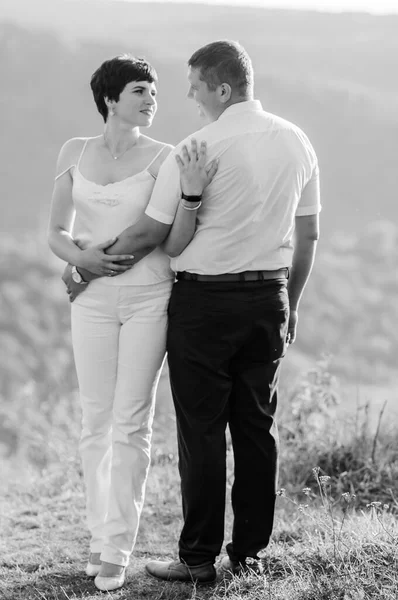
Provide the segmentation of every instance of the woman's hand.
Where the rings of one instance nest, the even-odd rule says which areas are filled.
[[[180,172],[180,180],[182,192],[187,195],[194,196],[200,196],[203,191],[212,180],[218,168],[218,160],[213,160],[206,170],[207,148],[206,142],[202,140],[199,152],[198,152],[196,139],[191,139],[191,148],[190,152],[185,144],[182,148],[181,154],[175,156]]]
[[[65,268],[64,272],[62,276],[62,279],[66,286],[66,291],[69,297],[69,301],[72,302],[75,300],[78,295],[86,289],[88,284],[80,284],[75,282],[72,277],[72,265],[67,264]]]
[[[128,264],[123,265],[118,263],[121,261],[133,260],[134,256],[130,255],[106,255],[105,250],[114,244],[117,238],[114,238],[96,246],[82,250],[77,266],[101,277],[104,276],[112,276],[117,275],[130,269],[132,265]]]

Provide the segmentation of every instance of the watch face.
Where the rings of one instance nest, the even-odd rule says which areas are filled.
[[[80,274],[75,270],[73,270],[72,273],[72,278],[74,282],[79,283],[82,281],[82,278]]]

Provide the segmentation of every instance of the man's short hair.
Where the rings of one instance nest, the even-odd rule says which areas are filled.
[[[196,51],[191,57],[188,62],[189,67],[200,70],[200,76],[201,80],[205,81],[209,89],[213,91],[223,83],[227,83],[231,86],[232,90],[243,96],[253,88],[253,69],[251,60],[245,49],[238,42],[226,40],[222,40],[210,43]]]
[[[104,100],[105,96],[110,100],[118,101],[121,93],[127,84],[133,81],[147,81],[151,83],[157,82],[157,73],[150,63],[143,58],[135,57],[129,54],[124,54],[105,61],[92,75],[90,83],[96,105],[105,122],[108,116],[108,108]]]

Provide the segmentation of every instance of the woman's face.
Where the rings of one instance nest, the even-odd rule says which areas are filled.
[[[157,109],[156,95],[157,91],[155,84],[147,81],[132,81],[127,84],[120,94],[119,101],[112,105],[116,116],[121,120],[127,123],[131,126],[149,127],[151,124]]]

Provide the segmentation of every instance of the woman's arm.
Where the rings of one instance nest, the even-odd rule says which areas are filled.
[[[196,140],[192,139],[190,152],[186,146],[182,147],[181,155],[176,157],[180,172],[181,191],[187,196],[193,196],[198,198],[197,202],[192,202],[182,199],[179,204],[173,224],[169,234],[162,247],[167,254],[171,257],[175,257],[181,254],[191,241],[195,233],[197,214],[201,204],[201,200],[202,192],[212,180],[218,168],[218,162],[213,160],[206,169],[207,150],[206,143],[202,142],[198,153]]]
[[[72,199],[72,176],[70,171],[74,167],[78,150],[82,145],[82,140],[76,139],[72,139],[65,143],[60,152],[58,158],[50,212],[48,232],[48,242],[51,249],[57,257],[72,264],[77,265],[82,251],[79,248],[74,242],[71,233],[75,215],[75,211]]]
[[[189,203],[182,200],[179,204],[173,225],[168,236],[162,246],[163,249],[167,255],[173,258],[180,255],[184,249],[188,246],[194,235],[196,227],[197,212],[200,206],[198,202],[194,202],[190,205]]]
[[[61,149],[57,163],[57,173],[54,185],[48,231],[48,243],[55,255],[70,264],[84,268],[100,276],[108,275],[110,271],[124,272],[131,266],[116,264],[122,260],[128,260],[132,257],[126,254],[109,256],[103,251],[116,241],[110,240],[97,246],[83,250],[78,247],[71,234],[75,215],[72,197],[72,187],[73,183],[71,170],[74,166],[82,148],[83,140],[75,138],[68,141]]]

